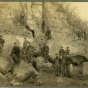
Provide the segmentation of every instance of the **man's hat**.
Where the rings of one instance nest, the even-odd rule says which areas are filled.
[[[67,48],[69,48],[68,46]]]
[[[62,46],[61,48],[63,48]]]

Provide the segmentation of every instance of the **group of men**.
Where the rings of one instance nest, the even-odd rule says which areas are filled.
[[[64,76],[70,77],[71,75],[69,71],[69,65],[72,64],[72,61],[69,55],[70,54],[70,50],[68,46],[66,50],[62,49],[64,48],[62,46],[60,50],[59,49],[59,54],[57,53],[55,54],[54,63],[54,68],[55,76],[61,76],[59,75]]]
[[[83,36],[84,42],[87,38],[87,36],[86,32],[83,32],[83,35],[80,31],[77,33],[78,39],[79,40],[83,39],[82,38]]]
[[[70,57],[70,50],[68,46],[66,50],[62,49],[64,48],[62,46],[60,50],[59,49],[59,54],[57,53],[55,54],[54,63],[54,68],[55,76],[61,76],[59,75],[66,76],[70,76],[69,70],[68,67],[72,62],[71,58]],[[11,56],[15,63],[16,64],[20,62],[20,56],[21,54],[26,56],[26,59],[28,63],[32,63],[33,54],[34,50],[35,50],[31,44],[32,43],[26,40],[28,39],[24,38],[23,47],[21,50],[20,46],[18,46],[16,42],[15,42],[11,52]],[[47,46],[46,42],[43,43],[42,41],[39,45],[39,56],[41,56],[45,58],[45,63],[48,62],[49,47]],[[1,55],[3,50],[2,50],[4,45],[3,44],[5,43],[5,39],[4,41],[3,36],[0,36],[0,57]],[[41,41],[43,40],[42,38]]]
[[[31,42],[27,41],[26,38],[24,38],[23,47],[21,50],[20,47],[15,43],[14,42],[14,47],[12,48],[11,55],[15,63],[19,63],[20,61],[20,57],[21,53],[23,56],[24,54],[28,63],[31,63],[33,51],[34,49],[31,44]]]

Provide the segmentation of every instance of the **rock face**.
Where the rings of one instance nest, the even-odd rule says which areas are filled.
[[[4,74],[8,72],[12,67],[14,62],[13,61],[11,58],[12,57],[0,57],[0,72]]]
[[[53,69],[53,65],[52,64],[48,62],[49,63],[45,63],[44,58],[42,57],[37,57],[36,60],[36,65],[37,69],[47,71],[52,71]]]
[[[18,30],[22,33],[23,30],[26,30],[24,26],[20,25],[16,26],[13,21],[13,20],[17,22],[18,25],[20,23],[15,20],[19,18],[20,21],[20,15],[21,15],[23,10],[22,7],[23,6],[25,15],[24,19],[25,23],[26,21],[28,22],[24,24],[28,24],[31,29],[34,30],[35,30],[35,34],[38,40],[40,40],[41,37],[42,32],[42,24],[44,19],[44,30],[46,31],[48,27],[51,31],[52,39],[48,41],[47,40],[47,45],[48,45],[50,49],[49,51],[49,55],[53,58],[55,57],[55,53],[58,53],[61,46],[63,46],[65,50],[68,45],[70,49],[70,53],[72,54],[72,53],[81,55],[85,55],[88,56],[88,52],[87,50],[88,46],[86,40],[85,43],[82,39],[82,41],[78,41],[77,39],[77,35],[72,31],[72,26],[71,28],[66,20],[66,15],[59,11],[62,9],[59,7],[58,3],[52,2],[26,2],[28,3],[24,2],[20,3],[20,2],[15,3],[15,4],[11,2],[12,3],[7,2],[9,3],[2,3],[1,6],[5,5],[7,7],[0,8],[2,12],[1,16],[0,25],[3,28],[1,29],[5,29],[12,30],[13,29],[18,32]],[[76,38],[75,40],[74,38],[74,34]],[[5,26],[2,25],[5,24]],[[10,25],[10,26],[7,25],[11,24]],[[5,22],[3,21],[6,20]],[[31,33],[30,36],[31,38]],[[15,7],[16,6],[18,7]],[[22,47],[22,44],[21,45]]]
[[[19,65],[15,66],[13,69],[13,75],[17,77],[19,80],[23,81],[28,79],[32,77],[32,78],[36,78],[38,76],[38,72],[33,68],[32,64],[29,63],[28,65],[25,61],[22,60]]]

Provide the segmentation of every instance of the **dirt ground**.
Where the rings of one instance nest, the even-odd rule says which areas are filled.
[[[79,87],[84,86],[88,86],[88,80],[82,79],[73,78],[59,77],[55,77],[53,72],[51,73],[50,71],[49,73],[45,72],[40,72],[40,76],[43,82],[43,86],[81,86]]]

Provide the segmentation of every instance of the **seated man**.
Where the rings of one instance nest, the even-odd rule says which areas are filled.
[[[14,47],[12,49],[11,53],[12,59],[13,59],[15,63],[19,63],[20,50],[20,47],[16,45],[18,44],[14,43]]]
[[[51,31],[48,29],[46,33],[47,40],[50,39],[51,39]]]

